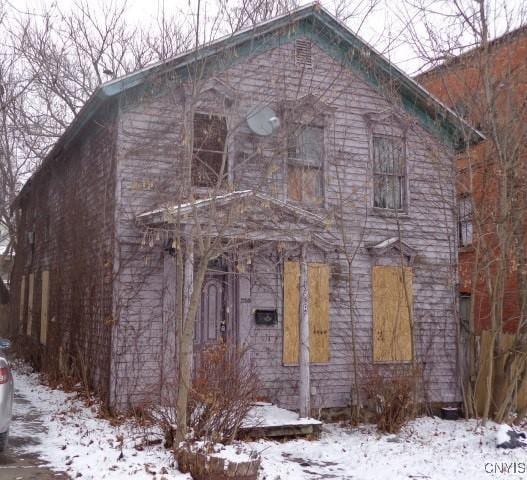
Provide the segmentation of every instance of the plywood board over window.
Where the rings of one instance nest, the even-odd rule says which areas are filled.
[[[374,266],[372,274],[373,300],[373,362],[402,362],[411,361],[413,356],[411,323],[413,298],[412,291],[412,271],[411,267],[391,266]]]
[[[284,364],[294,364],[298,363],[299,342],[299,326],[300,304],[300,266],[299,262],[287,261],[284,264],[284,273],[283,277],[284,287],[283,310],[284,314],[283,345],[283,360]]]
[[[26,303],[25,305],[26,297],[25,299],[26,289],[26,278],[23,274],[21,278],[20,291],[19,314],[19,331],[23,333],[24,320],[26,308]]]
[[[34,273],[29,274],[28,298],[28,309],[26,334],[31,337],[32,332],[33,312],[33,308],[34,308],[33,304],[34,288]]]
[[[46,346],[47,340],[48,319],[49,303],[49,280],[50,278],[49,271],[46,270],[42,272],[42,286],[41,309],[40,338],[40,343]]]
[[[330,361],[329,342],[329,266],[322,263],[308,263],[308,292],[309,337],[310,357],[311,363],[326,363]],[[283,364],[297,364],[299,356],[300,291],[300,262],[289,261],[284,263],[284,337]]]

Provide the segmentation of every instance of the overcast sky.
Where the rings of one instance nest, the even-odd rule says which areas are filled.
[[[418,34],[411,43],[429,37],[416,10],[409,5],[421,1],[425,1],[439,12],[447,12],[452,0],[416,0],[411,1],[395,0],[348,0],[346,10],[347,14],[354,13],[347,21],[348,25],[364,39],[404,70],[411,74],[423,67],[423,61],[419,58],[419,53],[409,44],[410,30],[406,25],[410,22],[416,29]],[[120,4],[126,1],[127,7],[127,16],[130,22],[147,24],[159,18],[164,8],[166,12],[175,11],[188,18],[195,12],[196,0],[90,0],[90,3],[111,2]],[[522,16],[517,12],[525,7],[525,0],[489,0],[495,14],[491,23],[498,30],[492,34],[500,34],[504,31],[519,26],[522,22]],[[72,8],[77,0],[4,0],[21,12],[37,13],[43,9],[48,9],[55,3],[62,9]],[[447,20],[432,16],[431,20],[441,36],[449,29],[446,24]],[[215,0],[202,0],[202,8],[209,17],[214,17],[217,13],[214,8]],[[335,4],[340,0],[322,0],[321,4],[331,12],[335,13]],[[459,0],[467,5],[474,4],[474,0]],[[370,12],[370,4],[376,2],[375,8]],[[512,25],[508,25],[507,14],[512,20]],[[301,5],[312,2],[300,0]],[[470,39],[465,39],[465,43],[470,43]]]

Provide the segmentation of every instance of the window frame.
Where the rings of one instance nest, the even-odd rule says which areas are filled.
[[[472,301],[473,301],[471,293],[461,292],[458,298],[459,306],[458,310],[459,312],[459,320],[461,333],[467,335],[470,333],[470,316],[472,308]],[[468,303],[468,309],[467,316],[465,319],[463,313],[464,307],[467,307],[462,303]]]
[[[284,171],[284,196],[287,201],[307,206],[321,206],[325,205],[326,199],[325,183],[326,177],[326,137],[327,125],[323,122],[314,120],[310,122],[294,124],[293,131],[288,133],[286,137],[286,150]],[[305,198],[303,182],[301,188],[301,199],[295,199],[290,197],[289,190],[289,181],[290,177],[289,170],[290,167],[312,170],[319,170],[318,175],[320,179],[320,198],[313,200],[309,200]],[[290,156],[291,146],[291,139],[297,140],[305,128],[313,128],[320,129],[322,142],[321,147],[320,158],[318,162],[308,157],[302,158]],[[298,145],[296,141],[295,146],[295,153]],[[302,179],[304,174],[302,170]]]
[[[227,114],[223,114],[201,110],[195,110],[192,115],[192,130],[193,134],[192,141],[192,159],[190,167],[190,185],[192,189],[204,190],[215,189],[223,190],[231,181],[231,164],[229,152],[231,151],[231,146],[229,143],[229,118]],[[225,153],[225,167],[223,173],[223,179],[219,186],[217,184],[209,185],[198,185],[194,183],[193,170],[194,170],[195,142],[195,120],[198,115],[211,118],[216,117],[223,120],[225,123],[225,130],[224,147],[221,153],[223,160],[223,156]],[[201,149],[200,147],[199,151],[208,152],[218,154],[221,152],[216,150]]]
[[[374,212],[396,215],[407,215],[409,206],[409,188],[408,169],[407,146],[406,136],[402,135],[383,133],[373,130],[370,133],[369,148],[370,152],[371,178],[372,191],[371,200],[371,206]],[[376,167],[374,141],[377,138],[396,140],[401,143],[402,157],[401,175],[381,173],[376,173]],[[382,207],[375,204],[376,175],[402,178],[401,185],[403,189],[403,196],[401,204],[401,208]]]
[[[472,247],[474,239],[473,218],[473,209],[472,196],[467,192],[457,196],[457,227],[459,247],[461,248]],[[469,205],[468,213],[466,207],[462,215],[462,205]],[[470,239],[464,241],[464,239],[468,232],[470,232]],[[470,225],[469,230],[467,227]],[[467,201],[468,199],[468,203],[464,203]]]

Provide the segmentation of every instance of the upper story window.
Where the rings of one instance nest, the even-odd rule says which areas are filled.
[[[213,187],[221,185],[222,181],[226,176],[227,170],[226,142],[227,132],[227,125],[225,117],[198,113],[194,113],[194,119],[193,156],[192,160],[191,173],[192,186],[201,187]]]
[[[390,210],[401,211],[405,209],[406,205],[406,165],[404,153],[404,142],[403,138],[397,137],[374,135],[372,143],[373,149],[374,203],[374,207]]]
[[[458,200],[458,222],[459,242],[460,246],[467,246],[472,244],[473,234],[472,215],[473,217],[472,200],[469,195],[461,195]]]
[[[323,198],[323,174],[324,140],[324,131],[323,127],[310,125],[304,125],[289,135],[288,140],[287,179],[287,195],[290,200],[314,204],[320,203]]]

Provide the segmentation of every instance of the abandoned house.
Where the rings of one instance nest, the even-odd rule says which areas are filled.
[[[103,84],[94,93],[20,193],[14,206],[20,214],[19,239],[12,279],[12,329],[33,346],[30,351],[43,370],[84,376],[110,405],[120,407],[161,400],[177,369],[178,311],[190,305],[193,282],[206,258],[193,339],[196,354],[215,342],[226,341],[247,349],[262,384],[262,397],[290,409],[340,409],[354,403],[370,372],[388,375],[399,367],[420,369],[423,399],[430,404],[459,401],[456,371],[456,233],[453,158],[467,143],[480,141],[475,131],[316,3],[262,23],[169,60]]]

